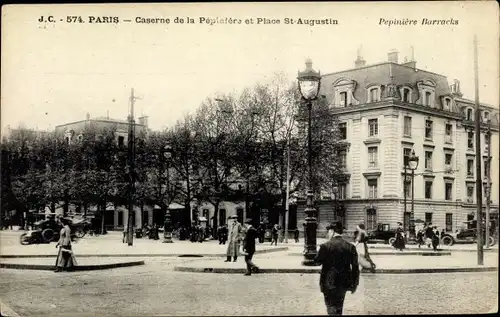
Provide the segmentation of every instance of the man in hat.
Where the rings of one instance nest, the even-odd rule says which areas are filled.
[[[252,225],[252,219],[246,219],[245,223],[246,227],[246,234],[243,243],[243,250],[245,254],[245,260],[247,268],[247,272],[244,274],[247,276],[251,275],[252,271],[258,272],[259,268],[251,261],[255,252],[255,241],[258,237],[258,233],[256,229]]]
[[[351,293],[355,293],[359,283],[360,270],[358,264],[358,255],[355,246],[342,238],[343,226],[340,222],[337,222],[328,228],[333,230],[333,237],[320,246],[315,262],[322,265],[320,277],[320,288],[323,293],[328,315],[342,315],[345,296],[347,291],[351,291]]]
[[[236,262],[240,246],[240,242],[243,232],[243,228],[241,224],[237,221],[237,217],[238,216],[234,215],[229,218],[230,223],[229,226],[228,241],[227,254],[227,258],[225,262],[230,262],[232,257],[234,262]]]

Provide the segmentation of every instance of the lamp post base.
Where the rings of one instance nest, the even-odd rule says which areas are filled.
[[[172,237],[172,233],[170,232],[166,232],[164,235],[164,239],[162,243],[173,243]]]

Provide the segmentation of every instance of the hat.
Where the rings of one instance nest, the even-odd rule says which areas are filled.
[[[252,219],[248,218],[245,220],[245,224],[251,224],[252,223]]]
[[[327,226],[327,230],[333,230],[337,232],[342,232],[343,230],[343,226],[341,222],[333,222],[335,223],[331,223]]]

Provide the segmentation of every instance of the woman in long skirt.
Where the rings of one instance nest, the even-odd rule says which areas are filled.
[[[74,255],[72,251],[71,242],[71,230],[69,226],[69,221],[63,218],[59,219],[63,225],[63,227],[60,232],[60,238],[57,244],[56,243],[56,248],[59,247],[58,255],[56,261],[56,267],[55,272],[68,271],[72,271],[77,264]]]
[[[400,250],[402,252],[405,247],[405,243],[404,230],[402,226],[402,223],[398,223],[398,228],[396,229],[396,233],[394,245],[395,248]]]
[[[358,224],[356,233],[357,232],[354,245],[355,244],[358,255],[358,261],[361,266],[368,269],[374,274],[376,266],[372,260],[369,254],[367,242],[368,238],[365,228],[364,224]]]

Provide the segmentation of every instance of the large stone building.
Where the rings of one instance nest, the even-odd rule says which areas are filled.
[[[457,79],[450,86],[445,76],[417,68],[415,60],[398,63],[398,52],[392,51],[388,53],[388,61],[368,66],[360,56],[355,62],[355,68],[322,76],[320,93],[326,97],[340,121],[340,130],[346,146],[342,154],[349,181],[338,185],[337,201],[325,200],[317,202],[319,209],[318,219],[320,231],[328,222],[337,219],[344,221],[347,230],[353,230],[358,223],[364,223],[370,230],[381,224],[387,224],[393,228],[401,221],[408,228],[411,205],[411,182],[407,184],[407,215],[404,214],[404,162],[413,149],[419,158],[419,165],[415,172],[414,185],[414,219],[430,222],[447,231],[454,231],[463,226],[463,222],[474,218],[476,209],[475,186],[476,175],[475,164],[480,158],[482,165],[482,180],[486,183],[484,164],[487,158],[486,133],[489,119],[491,124],[491,183],[492,217],[498,218],[499,185],[498,170],[499,161],[498,132],[499,124],[498,107],[481,104],[481,158],[476,157],[474,132],[469,129],[474,127],[474,101],[464,98],[460,90],[460,83]],[[334,203],[344,205],[345,212],[335,214]],[[304,204],[299,207],[297,219],[304,219]]]

